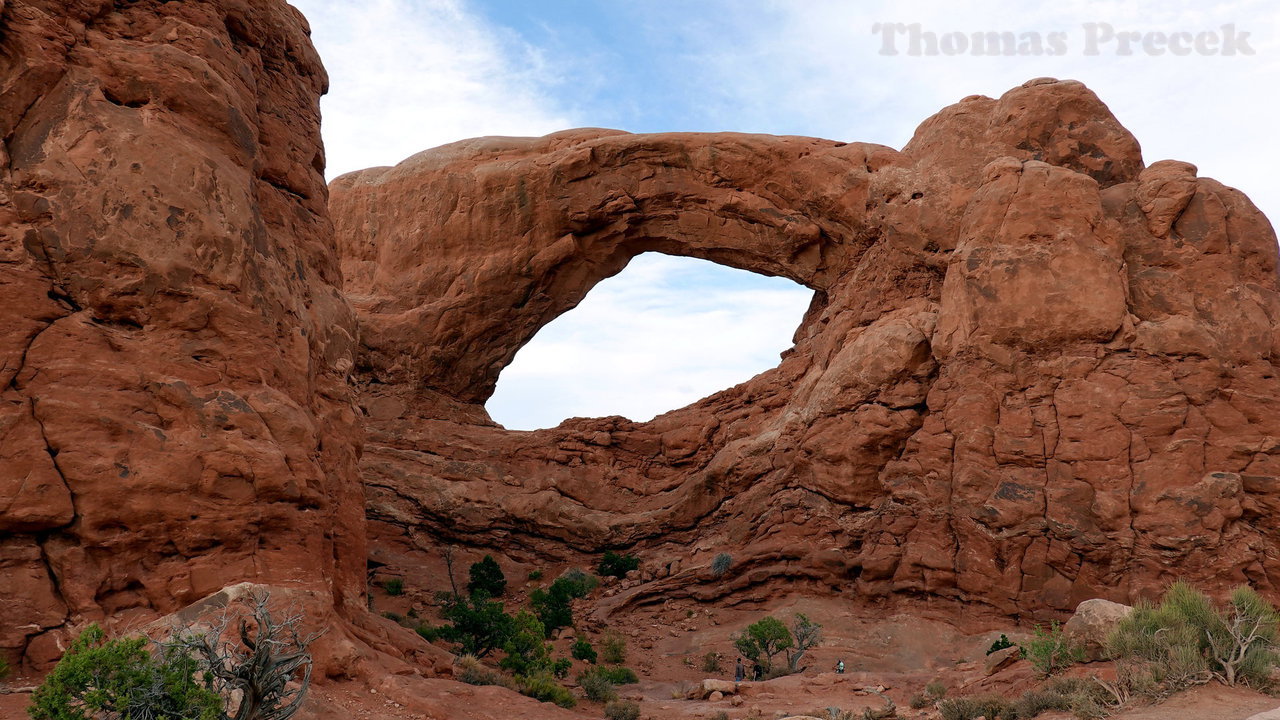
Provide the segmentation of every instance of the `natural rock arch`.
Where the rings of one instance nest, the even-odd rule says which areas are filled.
[[[832,280],[835,255],[857,250],[865,226],[860,213],[846,212],[847,196],[865,197],[869,191],[868,172],[849,172],[887,149],[804,138],[783,143],[755,136],[678,134],[647,139],[639,149],[633,135],[586,129],[539,138],[491,138],[463,142],[422,153],[393,168],[367,170],[337,179],[332,188],[344,211],[336,213],[348,296],[367,313],[363,329],[370,372],[388,382],[412,380],[466,402],[483,402],[491,392],[498,373],[538,329],[577,304],[596,283],[619,272],[634,256],[651,251],[698,258],[766,275],[787,277],[822,294]],[[390,237],[382,234],[381,206],[396,203],[395,217],[406,219]],[[770,169],[781,163],[795,166],[796,176],[789,185],[779,184]],[[427,350],[426,356],[406,357],[402,350],[406,336]],[[508,239],[499,249],[487,238]],[[449,322],[464,312],[469,322]]]
[[[1007,612],[1064,609],[1095,595],[1124,601],[1161,585],[1170,566],[1209,585],[1247,579],[1271,586],[1273,533],[1248,519],[1270,500],[1280,461],[1263,439],[1280,435],[1266,398],[1278,396],[1275,319],[1280,317],[1274,232],[1243,196],[1174,162],[1144,169],[1136,141],[1080,83],[1037,79],[996,99],[970,97],[925,121],[904,150],[801,138],[691,134],[638,136],[590,129],[530,139],[480,139],[425,152],[398,166],[344,176],[331,185],[347,290],[361,319],[361,398],[371,417],[363,467],[375,532],[430,551],[430,538],[480,545],[519,559],[576,559],[605,547],[628,546],[673,563],[645,568],[653,581],[619,597],[618,604],[682,595],[751,597],[754,588],[790,579],[871,595],[922,594],[984,602]],[[515,434],[491,426],[479,405],[519,344],[635,253],[655,248],[794,279],[818,292],[790,353],[775,370],[646,424],[611,418],[573,421],[552,430]],[[738,576],[711,584],[699,569],[724,547],[733,549]]]

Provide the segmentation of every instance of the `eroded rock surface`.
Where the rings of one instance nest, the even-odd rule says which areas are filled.
[[[334,608],[363,609],[365,534],[356,463],[362,433],[346,379],[352,364],[356,320],[339,292],[340,277],[327,210],[317,100],[328,82],[300,14],[281,0],[187,2],[84,0],[14,0],[0,4],[0,288],[0,618],[0,653],[45,667],[59,656],[70,626],[92,620],[127,623],[164,614],[236,582],[250,580],[316,591]]]
[[[493,550],[513,561],[580,560],[606,548],[630,548],[646,559],[641,580],[624,582],[602,612],[679,596],[738,603],[794,586],[858,597],[930,596],[982,603],[1008,613],[1066,612],[1092,596],[1124,602],[1157,589],[1176,575],[1211,588],[1242,582],[1273,591],[1280,567],[1271,516],[1280,502],[1276,239],[1270,224],[1242,194],[1171,160],[1144,167],[1138,143],[1083,84],[1040,78],[997,98],[969,97],[925,121],[905,149],[803,138],[726,134],[637,135],[582,129],[538,138],[484,138],[425,151],[396,166],[348,174],[330,185],[345,285],[362,329],[356,376],[370,431],[362,464],[375,545],[411,565],[445,542]],[[794,280],[815,290],[815,300],[777,369],[644,424],[620,418],[572,419],[551,430],[512,433],[492,423],[482,407],[502,370],[534,333],[647,250],[686,255]],[[707,567],[722,550],[734,557],[730,573],[718,578]]]

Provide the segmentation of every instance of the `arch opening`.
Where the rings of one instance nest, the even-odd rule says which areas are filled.
[[[569,418],[620,415],[639,422],[688,405],[777,366],[780,354],[792,346],[792,337],[813,300],[815,291],[782,277],[770,277],[695,258],[648,252],[633,258],[621,272],[596,284],[577,306],[540,329],[502,372],[486,408],[494,420],[512,431],[554,427]]]

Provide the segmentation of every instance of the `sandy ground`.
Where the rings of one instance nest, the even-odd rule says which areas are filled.
[[[1002,632],[1017,640],[1028,631],[998,617],[969,614],[958,627],[953,609],[928,605],[860,609],[838,598],[814,599],[780,599],[771,607],[707,608],[694,603],[670,603],[635,611],[609,624],[628,637],[628,664],[641,675],[641,683],[620,688],[623,697],[641,702],[642,717],[657,720],[709,720],[722,712],[731,720],[759,717],[767,720],[797,714],[827,718],[829,708],[858,712],[895,703],[899,718],[926,720],[939,718],[936,709],[910,709],[909,700],[933,680],[945,684],[951,697],[996,690],[1011,697],[1036,684],[1029,665],[1021,661],[989,678],[984,671],[985,651]],[[383,678],[375,689],[354,683],[315,684],[300,720],[490,720],[602,718],[603,706],[583,700],[573,711],[565,711],[496,687],[478,687],[409,675]],[[798,611],[824,625],[824,642],[803,661],[804,673],[764,682],[742,683],[739,693],[715,701],[686,699],[686,693],[705,678],[731,679],[733,663],[732,635],[767,613],[788,621]],[[1134,708],[1113,717],[1119,720],[1245,720],[1259,713],[1280,708],[1280,700],[1247,690],[1211,685],[1182,694],[1159,706]],[[21,720],[30,695],[0,693],[0,720]],[[723,657],[721,672],[704,672],[702,662],[706,652],[719,652]],[[568,655],[569,636],[556,641],[557,654]],[[838,660],[844,660],[847,672],[839,676],[830,670]],[[1043,720],[1068,720],[1068,714],[1045,714]],[[14,678],[9,685],[32,685],[32,678]],[[1088,674],[1093,665],[1077,670]]]

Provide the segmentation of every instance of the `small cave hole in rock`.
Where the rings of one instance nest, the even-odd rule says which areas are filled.
[[[648,253],[635,257],[622,272],[595,285],[578,306],[545,325],[504,370],[486,407],[493,419],[511,430],[528,430],[553,427],[568,418],[619,415],[642,422],[745,381],[779,364],[779,354],[792,346],[792,338],[813,297],[813,291],[785,278],[769,277],[697,259]]]

